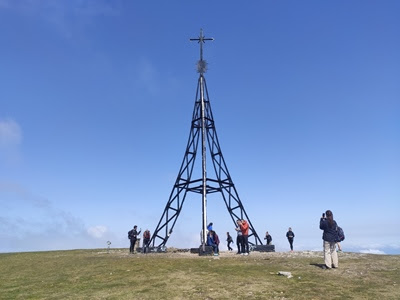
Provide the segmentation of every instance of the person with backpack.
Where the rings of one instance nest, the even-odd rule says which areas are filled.
[[[337,268],[338,266],[338,256],[336,251],[337,235],[338,237],[337,230],[337,222],[333,219],[333,215],[332,211],[328,210],[322,214],[320,221],[320,229],[323,230],[323,237],[322,235],[323,243],[324,258],[325,266],[322,268],[326,269]]]
[[[148,248],[151,236],[150,233],[151,232],[147,229],[146,229],[143,235],[143,247],[142,252],[145,253],[148,251]]]
[[[229,245],[234,242],[233,241],[233,240],[228,231],[227,234],[227,241],[226,239],[227,243],[228,251],[232,251],[234,249]]]
[[[128,239],[130,239],[130,253],[132,253],[133,255],[135,246],[137,240],[137,236],[141,233],[141,229],[138,233],[137,230],[137,225],[135,225],[132,230],[131,229],[128,233]]]
[[[294,232],[293,232],[291,227],[289,227],[288,232],[287,231],[286,236],[289,242],[290,246],[291,252],[293,252],[293,243],[295,235]]]

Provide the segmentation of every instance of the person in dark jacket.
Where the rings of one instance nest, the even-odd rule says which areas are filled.
[[[323,237],[322,235],[324,254],[325,268],[338,268],[338,256],[336,250],[337,227],[337,223],[333,218],[333,214],[331,210],[327,210],[322,216],[320,220],[320,229],[323,230]]]
[[[136,245],[137,237],[141,232],[141,229],[138,233],[137,230],[137,226],[135,225],[132,230],[131,229],[128,233],[128,237],[130,240],[130,253],[132,253],[133,255],[135,246]]]
[[[291,227],[289,227],[288,232],[287,231],[286,236],[289,242],[291,250],[292,253],[293,251],[293,241],[295,236],[294,232],[293,232]]]
[[[234,242],[233,241],[233,240],[228,231],[227,234],[227,240],[226,238],[227,243],[228,251],[232,251],[234,249],[229,245]]]
[[[270,245],[272,241],[272,237],[267,230],[264,240],[265,238],[267,241],[267,245]]]

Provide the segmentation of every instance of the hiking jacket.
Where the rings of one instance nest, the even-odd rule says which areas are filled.
[[[321,218],[320,221],[320,229],[323,230],[324,230],[322,238],[324,241],[331,242],[336,242],[337,232],[336,233],[337,224],[334,220],[332,226],[329,226],[329,222],[325,218]]]
[[[217,234],[214,234],[214,241],[217,246],[218,244],[219,246],[220,242],[219,238]]]
[[[235,231],[237,231],[237,236],[242,236],[242,232],[240,226],[236,228],[239,229]]]
[[[151,237],[150,232],[149,231],[145,231],[143,235],[143,239],[150,239]]]
[[[240,224],[240,229],[242,233],[242,235],[246,235],[247,237],[249,229],[249,225],[246,220],[243,220],[241,226]]]
[[[293,231],[288,231],[286,235],[287,238],[289,239],[293,239],[295,236]]]
[[[137,230],[133,229],[129,231],[129,238],[132,239],[137,239],[137,235],[141,233],[139,232],[138,234]]]
[[[216,245],[213,238],[209,235],[207,237],[207,245],[210,246],[216,246]]]
[[[267,235],[264,239],[268,240],[267,241],[267,245],[268,244],[272,241],[272,236],[271,235]]]

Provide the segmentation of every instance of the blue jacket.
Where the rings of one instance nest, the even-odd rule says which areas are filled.
[[[209,235],[207,237],[207,245],[210,246],[214,246],[212,247],[216,246],[216,245],[213,238]]]
[[[328,225],[330,224],[329,223],[326,218],[321,218],[320,221],[320,229],[323,230],[324,230],[322,238],[324,241],[331,242],[336,242],[337,234],[337,230],[336,232],[337,225],[336,221],[333,221],[333,223],[332,227]]]

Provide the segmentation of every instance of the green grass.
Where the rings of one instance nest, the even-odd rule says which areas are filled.
[[[168,254],[128,255],[128,249],[116,249],[108,253],[103,250],[85,250],[0,254],[0,299],[246,299],[400,299],[400,256],[373,255],[345,253],[340,255],[339,269],[323,270],[317,265],[323,263],[322,253],[253,253],[247,257],[224,253],[217,260],[212,257],[202,257],[192,254],[166,253]],[[294,277],[290,279],[277,275],[277,271],[291,271]]]

